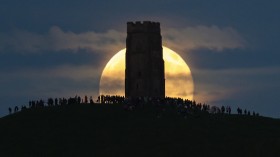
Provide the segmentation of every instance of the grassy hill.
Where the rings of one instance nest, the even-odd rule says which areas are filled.
[[[151,106],[141,108],[131,111],[125,111],[121,105],[107,105],[97,104],[93,105],[85,104],[74,105],[61,107],[51,107],[40,109],[30,109],[7,116],[0,119],[0,156],[40,157],[69,156],[132,156],[130,157],[157,156],[161,157],[168,156],[241,156],[280,156],[280,120],[262,117],[230,115],[203,115],[185,118],[179,115],[175,109],[171,107],[162,112]]]

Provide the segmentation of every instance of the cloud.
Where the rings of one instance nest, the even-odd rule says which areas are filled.
[[[111,29],[105,32],[96,32],[92,31],[79,33],[75,33],[70,31],[64,31],[60,28],[54,25],[46,34],[38,34],[22,30],[18,30],[8,33],[0,33],[0,51],[11,50],[19,52],[41,52],[47,50],[56,51],[71,50],[72,52],[76,52],[80,49],[84,49],[96,52],[116,52],[125,47],[125,40],[126,36],[125,32],[121,32],[116,30]],[[245,48],[245,41],[239,33],[234,29],[230,27],[221,28],[216,26],[196,26],[194,27],[189,27],[177,29],[173,28],[168,28],[162,31],[163,41],[166,46],[182,52],[197,49],[208,49],[222,51],[225,49]]]
[[[209,27],[205,26],[200,26],[181,28],[180,29],[170,28],[162,31],[164,45],[171,48],[182,52],[187,51],[189,51],[197,49],[207,49],[219,51],[223,51],[224,49],[228,49],[243,48],[246,46],[246,42],[238,32],[234,29],[230,27],[226,27],[222,28],[214,25]]]
[[[49,33],[42,34],[38,34],[26,31],[16,30],[10,33],[2,33],[0,39],[1,43],[0,47],[0,51],[3,51],[7,49],[11,49],[19,52],[23,51],[28,52],[39,52],[47,50],[56,51],[70,50],[76,53],[80,49],[85,49],[96,52],[116,52],[125,47],[125,34],[121,32],[114,30],[109,30],[106,32],[98,33],[93,31],[91,32],[76,33],[69,31],[64,31],[56,26],[52,26],[48,32]]]
[[[2,91],[2,96],[6,94],[18,95],[22,96],[23,95],[27,98],[36,97],[57,96],[72,96],[76,94],[81,95],[89,94],[95,97],[98,95],[98,91],[99,83],[100,75],[99,77],[100,70],[95,70],[92,66],[88,65],[79,66],[67,65],[63,65],[61,66],[49,69],[43,69],[25,68],[19,69],[12,71],[1,71],[0,74],[1,79],[0,82],[6,90]]]
[[[98,78],[99,80],[99,75],[101,68],[97,69],[90,65],[83,65],[79,66],[75,65],[63,65],[56,67],[47,69],[25,68],[9,71],[1,72],[0,75],[1,78],[13,78],[34,79],[52,79],[65,78],[73,80],[82,81],[85,79],[94,79]]]
[[[76,34],[72,32],[63,32],[60,28],[56,27],[52,27],[50,30],[49,34],[49,38],[53,40],[52,47],[57,51],[68,49],[76,51],[79,49],[88,49],[100,52],[116,50],[117,51],[124,47],[125,39],[125,34],[122,33],[115,30],[108,30],[108,31],[104,33],[88,32],[77,34]]]
[[[214,105],[223,105],[222,102],[226,101],[239,102],[246,101],[251,102],[255,100],[260,99],[260,97],[255,97],[254,99],[250,98],[246,98],[249,94],[253,94],[259,91],[263,93],[266,93],[275,89],[275,87],[279,86],[277,82],[278,82],[280,76],[278,72],[280,69],[280,67],[267,67],[263,68],[254,68],[232,69],[222,69],[224,70],[219,69],[203,70],[197,69],[193,70],[195,86],[195,100],[198,100],[200,102],[205,102]]]

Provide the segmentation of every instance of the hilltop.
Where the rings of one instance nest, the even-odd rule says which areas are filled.
[[[274,156],[280,156],[280,120],[264,117],[236,115],[216,114],[202,114],[198,116],[183,117],[177,113],[176,109],[170,107],[161,113],[156,107],[151,106],[147,106],[130,111],[124,110],[122,105],[102,104],[77,104],[75,105],[50,107],[34,109],[29,109],[4,117],[0,119],[0,156],[40,157],[69,156],[142,156],[193,156]]]

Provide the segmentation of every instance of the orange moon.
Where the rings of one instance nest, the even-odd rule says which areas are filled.
[[[185,99],[193,100],[194,88],[194,84],[191,72],[189,66],[185,62],[180,56],[180,55],[168,48],[163,46],[163,56],[165,67],[165,95],[168,97],[179,97]],[[119,95],[124,96],[125,90],[125,57],[126,49],[123,49],[113,56],[106,65],[102,73],[100,81],[99,90],[99,95]]]

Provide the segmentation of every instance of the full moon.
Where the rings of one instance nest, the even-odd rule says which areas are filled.
[[[191,73],[189,66],[185,62],[180,56],[180,55],[168,48],[163,46],[163,55],[165,70],[165,95],[168,97],[178,97],[191,100],[193,99],[194,87],[193,79]],[[99,92],[100,95],[117,95],[124,96],[125,90],[125,57],[126,49],[123,49],[113,56],[106,65],[102,73],[100,81]]]

